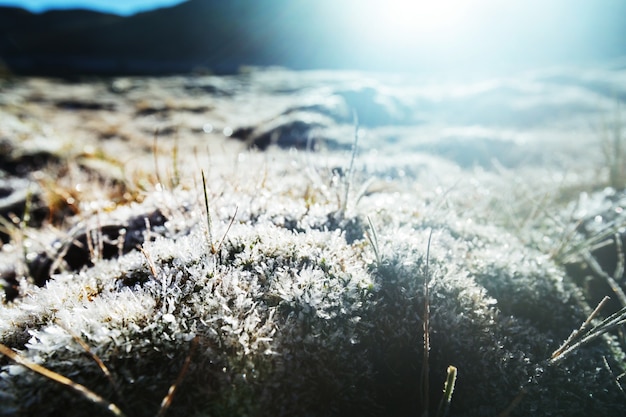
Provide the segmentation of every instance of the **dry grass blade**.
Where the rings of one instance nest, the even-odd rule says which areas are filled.
[[[616,244],[617,258],[617,263],[615,271],[613,277],[617,280],[621,280],[624,274],[624,267],[625,269],[624,260],[625,258],[623,250],[623,246],[621,237],[619,233],[614,233],[614,239]]]
[[[620,286],[617,281],[621,276],[611,276],[605,271],[602,268],[590,252],[588,249],[582,252],[583,258],[592,270],[595,273],[606,281],[620,302],[621,306],[626,308],[626,295]],[[618,234],[615,237],[617,252],[617,257],[618,261],[615,273],[616,274],[621,270],[623,275],[623,260],[619,260],[623,257],[623,252],[621,246],[621,239]]]
[[[620,382],[620,379],[626,375],[625,373],[619,374],[621,375],[616,376],[608,361],[604,355],[603,358],[603,362],[605,366],[606,369],[610,372],[614,379],[615,384],[618,389],[623,395],[626,399],[626,393],[623,388]]]
[[[100,357],[93,352],[87,343],[86,343],[76,334],[71,330],[62,324],[57,320],[56,323],[68,333],[72,336],[72,337],[85,351],[96,363],[109,381],[114,390],[118,397],[118,400],[122,399],[123,397],[119,388],[113,376],[108,368],[100,358]]]
[[[517,407],[527,393],[527,391],[524,387],[518,393],[516,396],[507,407],[507,408],[497,415],[497,417],[508,417],[513,410]]]
[[[626,324],[626,306],[603,320],[598,324],[587,330],[589,324],[597,314],[608,298],[606,296],[598,305],[578,331],[574,332],[560,348],[552,354],[549,363],[555,363],[563,359],[577,349],[593,341],[608,332],[622,325]]]
[[[208,241],[211,252],[213,255],[217,252],[216,248],[213,243],[212,226],[212,222],[210,212],[209,201],[206,183],[206,179],[203,169],[201,172],[204,197],[205,206],[207,219],[207,225]]]
[[[368,191],[370,187],[375,181],[376,180],[373,176],[363,183],[355,197],[355,205],[358,205],[362,198],[368,195]]]
[[[578,329],[572,332],[568,338],[553,352],[551,356],[546,362],[547,365],[553,365],[563,360],[573,352],[585,345],[595,340],[604,334],[626,323],[626,306],[593,326],[592,323],[599,314],[610,298],[606,295],[598,304]],[[527,392],[527,384],[520,391],[506,409],[497,415],[497,417],[508,417],[521,401]],[[621,376],[616,379],[616,383],[619,385],[618,380]],[[605,364],[608,368],[608,364],[605,359]]]
[[[608,296],[605,296],[587,318],[580,328],[572,332],[568,338],[558,349],[553,352],[551,356],[551,360],[553,360],[561,355],[571,344],[577,337],[587,330],[592,321],[599,313],[599,312],[610,299]]]
[[[235,209],[235,213],[234,213],[226,230],[222,238],[215,251],[216,253],[219,252],[220,249],[224,241],[234,222],[238,211],[238,205]]]
[[[153,139],[153,154],[155,169],[155,174],[157,182],[157,187],[162,187],[162,182],[160,177],[158,161],[158,141],[159,131],[158,127],[155,131]]]
[[[66,386],[77,392],[87,399],[108,409],[113,415],[124,417],[124,413],[120,410],[118,406],[106,400],[83,385],[79,384],[64,376],[50,370],[42,366],[30,361],[8,347],[0,343],[0,352],[8,357],[15,362],[51,380]]]
[[[184,378],[187,372],[190,365],[193,354],[198,344],[199,339],[197,335],[192,341],[192,345],[188,354],[185,360],[182,368],[176,380],[170,387],[166,396],[163,398],[157,417],[163,417],[167,411],[171,404],[174,396],[178,387]]]
[[[173,172],[170,180],[170,184],[173,189],[179,186],[181,177],[180,172],[178,161],[179,149],[178,143],[179,139],[178,135],[177,135],[172,151],[172,168]]]
[[[376,259],[377,265],[380,266],[381,262],[377,232],[370,217],[367,216],[368,223],[369,225],[369,229],[365,231],[367,237],[373,249]]]
[[[345,213],[347,209],[349,193],[352,179],[354,166],[354,162],[356,157],[358,146],[359,129],[358,116],[355,110],[353,113],[354,125],[354,140],[352,145],[351,156],[350,164],[345,176],[345,190],[344,197],[343,201],[341,205],[341,213]]]
[[[431,228],[429,235],[427,247],[425,276],[424,279],[424,301],[423,324],[423,333],[424,345],[423,360],[421,374],[420,389],[420,393],[422,404],[422,416],[427,417],[429,413],[429,361],[430,339],[430,333],[429,329],[430,325],[430,311],[429,288],[430,281],[429,260],[431,241],[433,231]]]
[[[149,267],[150,271],[155,278],[158,276],[158,272],[156,266],[156,265],[149,254],[143,247],[139,247],[139,249],[145,257]]]

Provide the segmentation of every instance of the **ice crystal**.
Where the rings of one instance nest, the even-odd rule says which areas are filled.
[[[0,306],[0,341],[35,362],[70,377],[115,402],[132,415],[155,415],[162,397],[178,373],[195,337],[199,347],[171,410],[172,415],[263,416],[415,415],[423,345],[424,279],[430,278],[431,386],[442,387],[448,365],[458,367],[458,378],[451,408],[453,415],[497,415],[515,398],[521,386],[531,381],[528,397],[517,409],[522,414],[532,414],[533,409],[556,410],[554,390],[593,392],[594,398],[580,397],[558,406],[559,414],[587,416],[586,407],[596,407],[605,415],[625,411],[610,378],[596,378],[600,359],[615,352],[601,342],[563,369],[541,368],[551,352],[585,317],[562,269],[550,259],[499,228],[470,222],[434,198],[430,204],[411,192],[380,192],[365,196],[347,212],[339,212],[329,190],[301,175],[299,164],[269,166],[263,180],[209,176],[209,195],[213,226],[211,243],[198,190],[158,191],[142,205],[121,209],[147,213],[146,206],[159,208],[168,219],[159,235],[145,241],[142,248],[76,271],[59,272],[41,288],[25,285],[24,293],[17,301]],[[2,358],[0,415],[54,415],[63,409],[65,415],[106,415],[106,410]],[[120,399],[74,337],[79,337],[110,367],[119,386]],[[369,223],[377,226],[376,254],[365,234]],[[426,268],[426,245],[431,229],[433,233],[428,272]],[[434,390],[431,404],[438,403],[440,391]],[[99,217],[121,217],[125,213],[112,212]]]

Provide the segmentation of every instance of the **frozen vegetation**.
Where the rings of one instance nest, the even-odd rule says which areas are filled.
[[[0,415],[77,416],[92,415],[175,416],[618,416],[626,414],[626,397],[621,376],[626,369],[623,329],[623,237],[626,220],[620,153],[613,152],[623,135],[613,129],[591,147],[573,146],[558,161],[536,158],[542,149],[558,149],[564,142],[542,143],[511,142],[520,155],[499,164],[488,154],[490,141],[440,140],[435,150],[419,141],[407,153],[383,152],[375,141],[385,133],[379,122],[372,122],[373,140],[365,136],[352,166],[350,117],[324,131],[330,137],[341,132],[344,145],[319,151],[269,149],[263,152],[245,149],[231,139],[212,137],[211,150],[197,149],[184,140],[141,138],[134,124],[108,122],[109,136],[98,149],[87,152],[74,144],[44,151],[33,143],[46,123],[23,116],[30,107],[13,108],[3,103],[6,167],[23,164],[40,176],[22,175],[49,192],[34,193],[22,214],[8,216],[2,223],[6,238],[0,254],[5,301],[0,306],[0,342],[24,359],[71,379],[104,398],[105,406],[4,356],[0,357]],[[161,113],[162,108],[139,100],[141,88],[118,80],[111,88],[142,111]],[[167,104],[184,130],[198,105],[178,98]],[[450,365],[459,370],[448,410],[442,393]],[[134,149],[127,137],[138,139],[134,163],[120,168],[121,149]],[[255,139],[247,126],[260,120],[239,123],[245,146]],[[36,148],[46,163],[21,157]],[[569,343],[563,344],[589,317],[593,318]],[[24,95],[25,84],[15,83],[11,94]],[[595,315],[591,313],[605,295],[611,297]],[[484,149],[470,158],[471,142]],[[57,190],[44,181],[57,174]],[[101,108],[103,121],[114,111]],[[271,90],[272,78],[262,84]]]

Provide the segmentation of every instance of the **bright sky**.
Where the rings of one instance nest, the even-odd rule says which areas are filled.
[[[0,0],[0,6],[7,6],[20,7],[35,12],[41,12],[50,9],[66,9],[71,8],[92,9],[100,11],[122,15],[127,15],[160,7],[171,6],[183,2],[183,0]]]
[[[626,1],[620,0],[505,0],[352,0],[359,3],[359,13],[347,10],[354,27],[347,30],[356,34],[364,54],[377,55],[380,60],[399,65],[412,59],[424,66],[430,63],[446,67],[469,65],[491,67],[504,66],[512,62],[523,64],[532,61],[535,66],[584,57],[601,56],[615,50],[623,51],[626,37]],[[337,6],[344,3],[337,1]]]
[[[517,65],[532,66],[550,65],[556,62],[571,62],[626,54],[626,0],[325,0],[276,1],[272,0],[249,0],[250,7],[257,11],[263,5],[296,9],[299,5],[320,7],[313,16],[321,17],[342,34],[323,50],[317,52],[321,62],[338,54],[352,55],[355,64],[377,62],[385,63],[384,67],[454,68],[504,68]],[[181,3],[185,0],[0,0],[0,5],[18,6],[37,12],[53,8],[85,8],[125,15]],[[293,24],[306,27],[308,21],[304,20]],[[269,15],[280,20],[281,13],[274,12]],[[260,18],[268,18],[262,12]]]

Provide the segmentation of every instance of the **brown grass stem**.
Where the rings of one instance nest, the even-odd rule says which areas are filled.
[[[118,406],[106,400],[86,387],[73,381],[66,377],[48,369],[27,359],[3,344],[0,344],[0,352],[15,362],[25,367],[30,370],[56,382],[68,387],[82,395],[85,398],[108,409],[113,415],[124,417],[124,413],[120,410]]]

